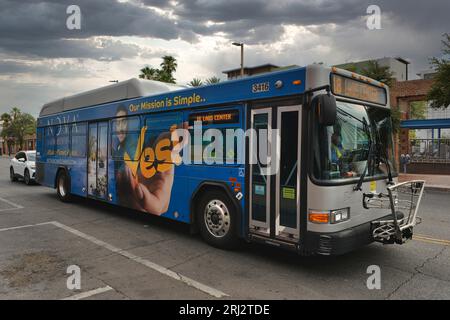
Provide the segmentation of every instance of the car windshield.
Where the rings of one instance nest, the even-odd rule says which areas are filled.
[[[33,163],[36,159],[36,154],[34,153],[27,153],[27,157],[28,161],[33,161]]]
[[[392,129],[389,109],[374,107],[369,107],[357,104],[353,104],[337,101],[337,119],[335,124],[330,126],[316,125],[313,142],[314,152],[314,175],[317,180],[346,180],[361,176],[366,169],[366,176],[376,176],[387,175],[390,168],[392,174],[395,174],[393,152]],[[368,164],[369,156],[372,161],[369,168]]]

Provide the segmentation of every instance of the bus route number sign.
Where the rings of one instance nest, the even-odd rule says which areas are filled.
[[[270,90],[269,82],[265,82],[261,83],[256,83],[252,85],[252,93],[257,93],[266,92]]]

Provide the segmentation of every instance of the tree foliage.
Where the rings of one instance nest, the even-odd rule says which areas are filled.
[[[163,61],[160,65],[160,69],[147,66],[141,69],[140,72],[139,78],[148,80],[152,80],[164,82],[169,83],[175,83],[175,79],[173,75],[176,71],[177,67],[177,62],[175,58],[171,56],[162,56]]]
[[[198,78],[195,78],[191,80],[188,84],[189,86],[194,87],[198,87],[203,85],[203,84],[202,80]]]
[[[207,79],[206,80],[206,84],[210,85],[212,84],[216,84],[220,82],[220,78],[219,78],[215,76],[211,77]]]
[[[431,64],[437,73],[434,78],[434,82],[429,92],[428,93],[427,98],[431,103],[431,108],[447,108],[450,104],[450,59],[448,58],[450,55],[450,34],[446,33],[442,41],[443,47],[442,52],[443,54],[442,58],[435,57],[430,60]]]
[[[23,148],[24,138],[26,135],[30,135],[36,132],[36,121],[33,116],[27,113],[22,113],[20,109],[15,107],[11,109],[10,113],[3,113],[0,118],[3,122],[3,128],[1,134],[2,138],[6,140],[11,138],[15,140],[12,140],[19,145],[22,150]]]
[[[344,66],[342,68],[348,71],[358,73],[362,75],[384,83],[389,86],[391,86],[394,80],[393,76],[393,72],[391,72],[389,66],[381,66],[378,62],[374,60],[369,60],[371,61],[367,61],[363,67],[358,67],[354,64],[351,63]]]
[[[188,83],[189,86],[194,87],[198,87],[204,85],[210,85],[219,83],[221,80],[221,79],[215,76],[213,76],[205,80],[205,82],[204,82],[199,78],[195,78]]]
[[[426,119],[427,104],[426,101],[412,101],[410,105],[410,119]]]
[[[371,60],[373,61],[368,61],[368,63],[366,67],[365,67],[361,70],[361,74],[365,76],[381,82],[389,86],[391,86],[393,82],[393,72],[391,72],[389,66],[382,66],[376,61]]]

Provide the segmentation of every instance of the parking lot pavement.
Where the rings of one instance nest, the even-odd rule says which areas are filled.
[[[417,238],[401,246],[386,246],[374,244],[340,257],[300,257],[295,254],[253,244],[243,244],[237,251],[223,251],[208,246],[197,236],[190,235],[187,226],[170,221],[79,198],[75,203],[63,203],[58,200],[54,190],[39,186],[27,186],[21,182],[11,183],[8,178],[8,161],[0,158],[0,299],[226,299],[450,299],[450,199],[447,193],[425,192],[421,209],[422,224],[416,227]],[[378,265],[381,271],[381,289],[369,290],[366,285],[369,275],[366,268],[371,265]],[[73,290],[66,288],[71,273],[66,272],[69,266],[79,266],[82,288]]]

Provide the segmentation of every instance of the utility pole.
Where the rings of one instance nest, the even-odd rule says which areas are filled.
[[[240,71],[241,79],[244,75],[244,43],[240,42],[233,42],[232,44],[236,46],[240,46],[241,48],[241,69]]]

